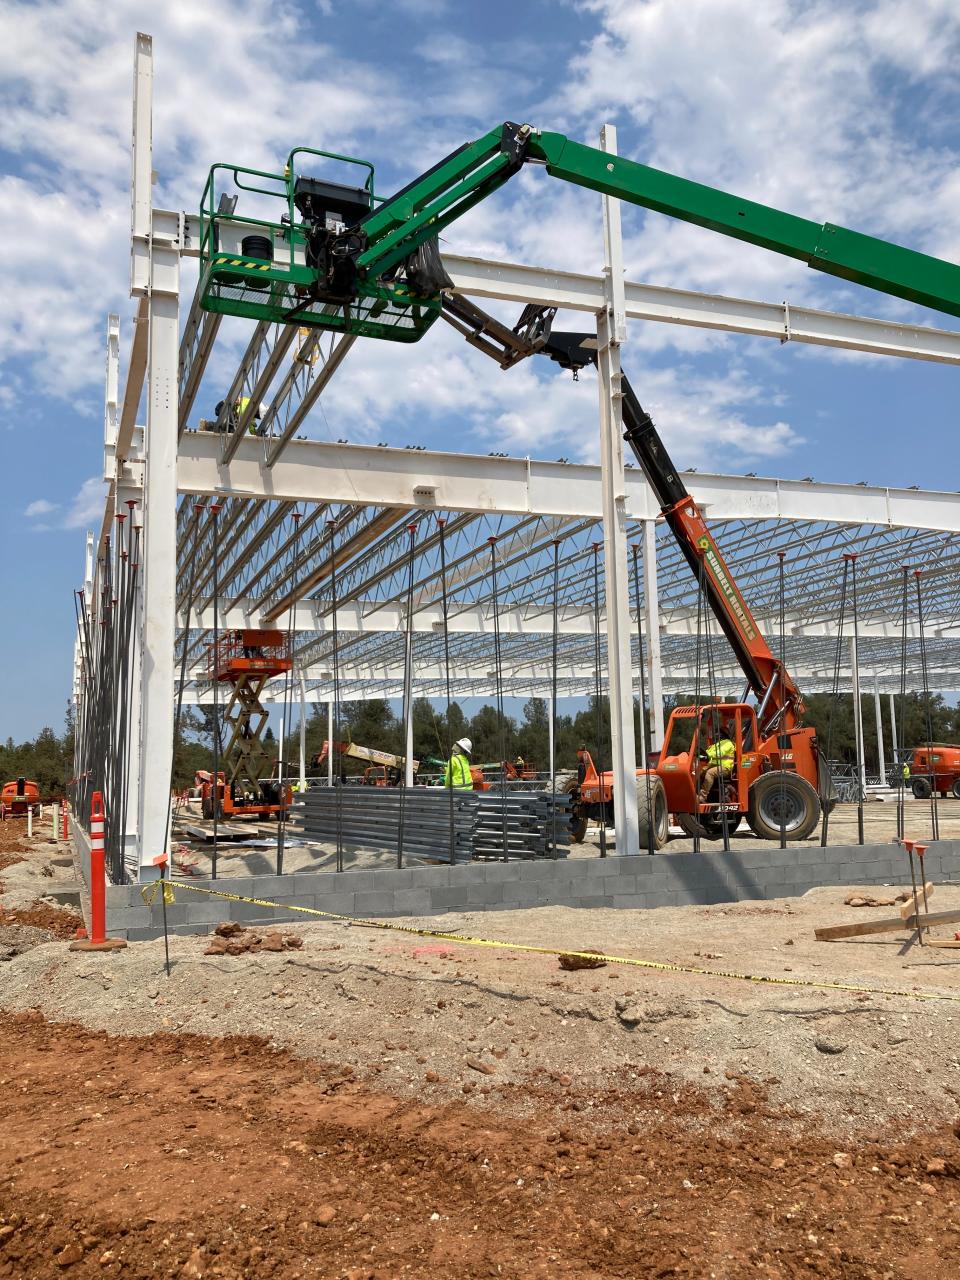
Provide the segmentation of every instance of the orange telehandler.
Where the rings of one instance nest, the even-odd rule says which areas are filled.
[[[734,580],[699,509],[682,482],[649,415],[642,408],[625,374],[621,376],[624,439],[630,444],[660,504],[665,521],[675,537],[747,679],[743,701],[677,707],[672,711],[661,751],[649,754],[648,769],[638,769],[636,788],[641,844],[652,851],[667,844],[671,813],[685,833],[715,840],[735,830],[743,817],[760,838],[798,840],[808,837],[818,825],[823,805],[831,809],[836,799],[826,763],[819,753],[815,729],[801,724],[804,707],[800,691],[784,665],[775,658]],[[551,332],[556,308],[528,305],[512,331],[463,297],[443,295],[443,316],[471,342],[507,369],[530,355],[542,354],[574,373],[598,360],[595,334]],[[572,798],[571,839],[582,841],[589,819],[611,824],[613,819],[613,771],[598,772],[588,749],[578,750],[578,774],[565,787]],[[731,769],[717,777],[704,801],[699,798],[709,742],[727,736],[735,745]],[[751,692],[757,705],[745,702]]]

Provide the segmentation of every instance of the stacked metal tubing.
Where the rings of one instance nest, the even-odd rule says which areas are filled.
[[[499,792],[452,792],[453,822],[453,858],[450,843],[450,791],[442,788],[373,788],[349,785],[335,788],[317,787],[309,789],[289,820],[299,834],[312,841],[334,843],[338,833],[338,805],[341,838],[344,846],[395,852],[420,860],[467,862],[475,858],[527,858],[559,856],[568,840],[569,797],[545,792],[515,791],[502,798]],[[557,847],[552,847],[548,837],[553,809],[558,810]],[[397,849],[401,803],[405,812],[402,846]]]

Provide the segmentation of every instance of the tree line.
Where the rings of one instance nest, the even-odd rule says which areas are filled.
[[[519,716],[498,717],[496,707],[486,704],[469,718],[455,701],[448,710],[436,707],[427,699],[415,699],[412,708],[414,756],[426,766],[446,759],[452,743],[463,736],[472,739],[474,763],[494,763],[522,756],[526,763],[545,772],[549,767],[549,712],[546,700],[532,697],[525,703]],[[64,795],[73,776],[74,726],[68,711],[62,735],[45,726],[34,739],[17,744],[10,736],[0,747],[0,784],[23,777],[37,782],[42,796]],[[575,768],[577,747],[587,745],[599,767],[611,765],[608,700],[593,697],[576,713],[558,715],[556,729],[556,768]],[[948,704],[941,695],[912,693],[897,702],[897,730],[899,747],[912,747],[927,741],[960,742],[960,706]],[[342,703],[338,720],[339,738],[402,755],[404,737],[400,720],[387,700]],[[815,694],[808,697],[805,721],[816,728],[822,752],[847,766],[856,762],[853,704],[850,695]],[[210,708],[184,709],[175,743],[173,785],[179,789],[191,785],[197,770],[212,768],[213,714]],[[874,698],[869,695],[861,697],[865,760],[868,774],[879,774]],[[319,754],[327,732],[326,708],[314,707],[306,724],[307,760]],[[881,699],[887,767],[893,766],[888,697]],[[295,711],[295,731],[287,737],[285,759],[299,761],[299,728]],[[665,717],[673,706],[693,703],[693,696],[678,695],[667,702]],[[640,741],[641,710],[634,700],[635,737]],[[348,773],[362,771],[362,763],[350,761],[345,766]],[[265,741],[277,743],[272,730],[266,729]]]

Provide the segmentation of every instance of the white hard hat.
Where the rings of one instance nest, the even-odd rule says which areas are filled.
[[[472,753],[472,741],[468,738],[462,738],[453,745],[463,751],[468,755]]]

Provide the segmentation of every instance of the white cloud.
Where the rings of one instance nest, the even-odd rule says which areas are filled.
[[[85,480],[66,508],[61,527],[68,530],[80,529],[100,522],[102,518],[106,491],[104,483],[100,477],[92,477]]]
[[[49,514],[58,509],[59,505],[42,498],[33,501],[25,508],[25,515],[29,518],[33,518]]]
[[[820,222],[836,222],[954,259],[960,249],[960,186],[956,179],[957,148],[927,140],[909,125],[925,105],[955,91],[950,80],[960,49],[960,9],[949,0],[927,0],[905,7],[896,0],[840,5],[818,0],[799,5],[788,0],[683,0],[598,0],[587,7],[600,19],[601,31],[573,62],[573,74],[555,105],[579,120],[628,117],[643,133],[645,163]],[[628,271],[640,278],[725,292],[746,291],[762,297],[814,298],[827,289],[823,278],[794,262],[654,214],[629,218]],[[910,120],[900,118],[905,96],[890,84],[894,74],[906,80],[913,98]],[[853,292],[860,310],[884,310],[883,296]]]

